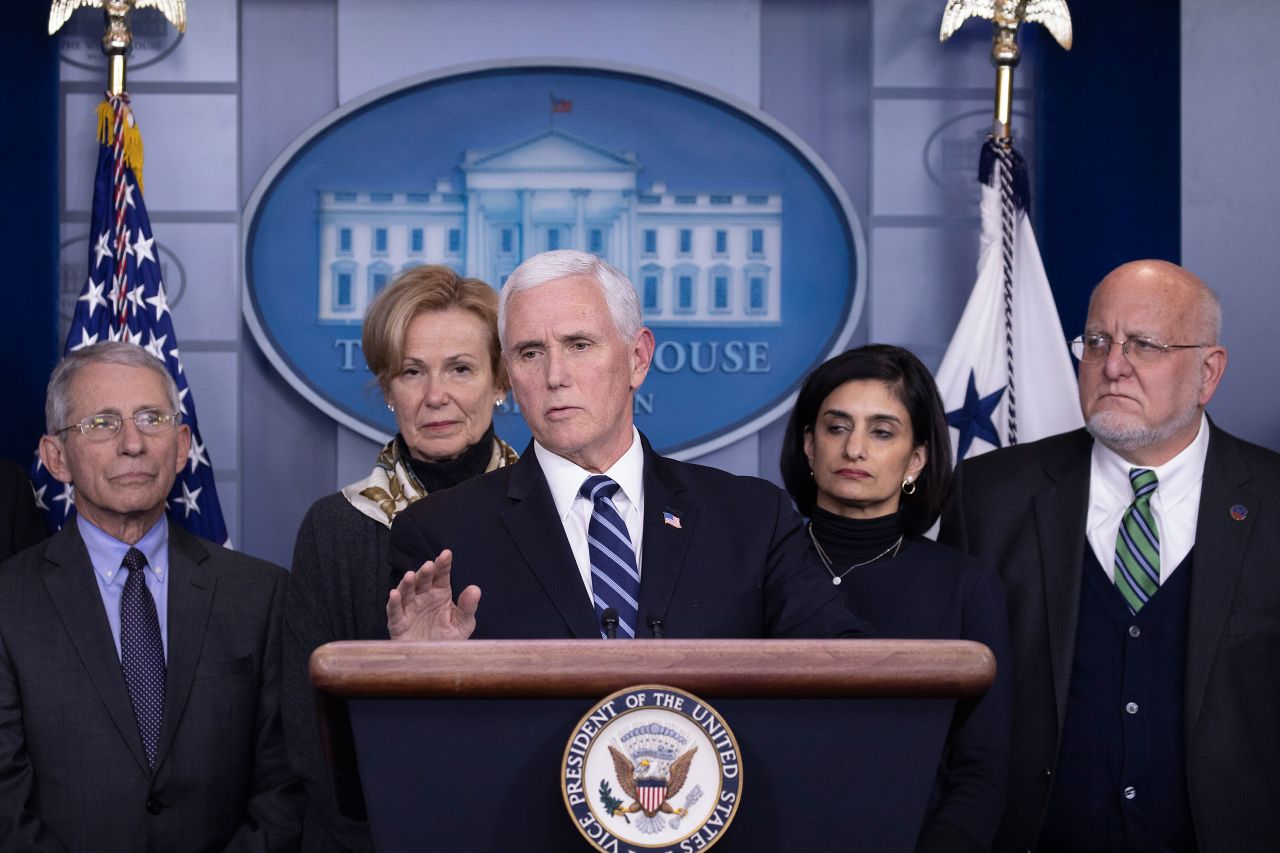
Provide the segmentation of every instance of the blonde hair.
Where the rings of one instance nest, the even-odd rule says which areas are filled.
[[[366,313],[362,333],[362,348],[367,365],[385,391],[403,361],[405,335],[412,320],[423,312],[442,311],[456,307],[473,313],[485,323],[489,334],[488,344],[491,365],[497,384],[504,389],[509,388],[497,333],[498,293],[481,279],[463,277],[449,267],[442,265],[422,265],[403,272],[373,300]]]

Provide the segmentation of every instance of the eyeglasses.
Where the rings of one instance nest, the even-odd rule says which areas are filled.
[[[55,434],[60,435],[70,430],[76,429],[90,441],[107,441],[118,435],[124,422],[124,417],[114,413],[98,413],[86,417],[80,421],[57,430]],[[180,423],[179,413],[153,409],[148,409],[137,412],[130,418],[143,435],[159,435]]]
[[[1116,341],[1110,335],[1103,333],[1092,333],[1077,337],[1070,342],[1071,353],[1080,361],[1099,361],[1107,359],[1113,345],[1121,345],[1124,356],[1134,363],[1153,363],[1173,349],[1202,348],[1209,344],[1165,344],[1152,338],[1140,336],[1134,336],[1122,341]]]

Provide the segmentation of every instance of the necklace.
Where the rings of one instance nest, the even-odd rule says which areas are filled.
[[[865,561],[853,564],[837,576],[832,566],[832,562],[818,541],[813,531],[813,525],[811,521],[807,528],[810,537],[819,556],[832,578],[832,584],[838,587],[842,582],[842,578],[855,569],[875,562],[887,556],[891,558],[896,556],[904,540],[904,534],[900,534],[897,540],[879,554]]]

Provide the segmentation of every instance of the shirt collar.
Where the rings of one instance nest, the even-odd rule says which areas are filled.
[[[1202,477],[1209,443],[1207,416],[1202,413],[1199,429],[1195,438],[1189,445],[1163,465],[1150,467],[1156,474],[1159,484],[1154,497],[1164,506],[1170,507],[1178,503],[1199,485]],[[1095,439],[1092,451],[1092,483],[1099,483],[1118,500],[1127,505],[1133,500],[1133,491],[1129,478],[1129,470],[1145,466],[1135,466]]]
[[[593,473],[545,448],[535,440],[534,451],[549,486],[558,514],[562,521],[568,517],[583,481]],[[617,482],[623,495],[635,506],[640,506],[643,499],[643,476],[644,458],[643,449],[637,429],[633,426],[633,439],[629,448],[604,474]]]
[[[168,528],[167,519],[164,515],[143,536],[137,543],[131,546],[115,538],[78,514],[76,520],[79,533],[87,548],[94,570],[106,583],[123,582],[120,570],[125,556],[131,547],[139,549],[147,557],[147,568],[158,582],[164,582],[167,566],[168,544]]]

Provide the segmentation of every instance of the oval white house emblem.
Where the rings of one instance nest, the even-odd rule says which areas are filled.
[[[668,686],[647,685],[628,688],[606,697],[580,720],[567,744],[561,769],[561,786],[565,804],[577,828],[595,849],[617,853],[638,849],[680,853],[705,849],[718,842],[728,828],[741,802],[742,769],[737,740],[721,716],[707,703],[687,692]]]
[[[809,370],[847,347],[862,310],[866,262],[861,225],[839,182],[804,142],[759,109],[652,71],[527,61],[517,65],[468,66],[394,84],[343,105],[293,142],[266,173],[247,205],[244,232],[244,314],[256,341],[283,378],[317,407],[360,434],[382,441],[396,429],[361,352],[361,321],[369,303],[399,272],[420,264],[445,264],[499,288],[522,260],[544,250],[574,248],[601,256],[630,276],[658,343],[650,372],[633,399],[635,422],[660,452],[691,458],[755,433],[790,409],[795,389]],[[515,398],[495,409],[494,424],[499,436],[521,449],[530,436]]]

